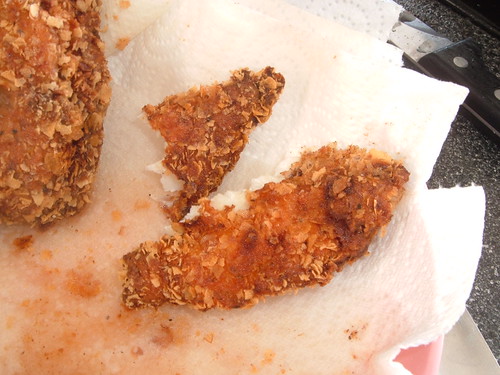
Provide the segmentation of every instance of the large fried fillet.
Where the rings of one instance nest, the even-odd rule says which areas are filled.
[[[79,1],[59,0],[50,2],[32,0],[26,1],[14,0],[1,2],[0,11],[0,221],[9,224],[15,223],[44,224],[75,214],[90,200],[90,193],[99,158],[103,135],[103,120],[110,98],[109,82],[110,78],[103,52],[103,45],[98,35],[99,23],[99,1]]]
[[[186,215],[192,205],[197,203],[198,199],[205,197],[220,185],[224,176],[235,166],[253,128],[267,120],[272,112],[272,108],[277,101],[285,83],[284,77],[272,68],[268,67],[256,73],[244,68],[233,72],[230,80],[223,83],[193,88],[187,92],[167,97],[158,106],[146,105],[144,110],[152,127],[160,132],[163,138],[167,141],[166,154],[162,165],[184,183],[182,190],[173,194],[171,206],[166,207],[166,212],[176,222]]]
[[[232,308],[252,305],[265,296],[278,294],[311,285],[324,285],[346,264],[365,254],[375,234],[390,221],[394,208],[401,198],[409,174],[400,162],[393,161],[388,155],[374,151],[368,152],[353,146],[345,150],[337,150],[333,144],[307,153],[284,174],[285,179],[277,183],[269,183],[259,190],[248,193],[248,209],[234,210],[234,206],[219,210],[214,209],[208,200],[203,200],[199,217],[178,225],[179,235],[165,236],[158,242],[145,242],[134,251],[123,256],[127,276],[122,299],[128,307],[158,306],[166,302],[177,304],[191,304],[196,308],[204,310],[215,307]]]

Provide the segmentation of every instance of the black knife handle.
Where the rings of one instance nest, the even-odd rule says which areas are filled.
[[[453,82],[460,85],[468,87],[470,91],[463,105],[466,110],[472,115],[474,124],[483,132],[494,139],[498,143],[500,143],[500,80],[488,70],[482,61],[479,46],[469,38],[462,41],[428,54],[421,58],[418,63],[427,73],[437,79]]]

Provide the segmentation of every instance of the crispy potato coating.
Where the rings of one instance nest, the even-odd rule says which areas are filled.
[[[233,72],[229,81],[223,83],[193,88],[186,93],[170,96],[157,106],[145,105],[144,110],[152,127],[159,131],[167,142],[166,153],[163,163],[166,168],[184,183],[183,189],[171,196],[172,205],[164,208],[171,219],[177,221],[186,215],[192,205],[197,203],[200,198],[205,197],[219,186],[225,174],[232,170],[247,142],[251,130],[268,119],[285,83],[283,76],[268,67],[256,73],[243,69]]]
[[[10,0],[0,2],[0,221],[7,224],[22,223],[41,225],[75,214],[90,200],[91,187],[98,163],[103,136],[103,120],[111,95],[109,84],[110,77],[103,51],[103,45],[98,35],[100,2],[96,0],[81,1],[59,0]]]
[[[283,173],[284,179],[278,183],[269,183],[259,190],[247,193],[248,209],[236,210],[232,206],[218,211],[211,206],[208,199],[201,200],[200,216],[177,225],[178,235],[163,237],[160,241],[143,243],[134,251],[123,256],[126,277],[123,293],[123,302],[128,307],[159,306],[166,302],[182,305],[189,304],[201,310],[217,307],[226,309],[251,306],[266,296],[275,295],[307,286],[327,284],[336,272],[365,254],[370,243],[381,227],[389,223],[394,209],[402,196],[409,174],[401,164],[380,151],[368,151],[352,146],[345,150],[338,150],[333,143],[316,151],[305,152],[289,171]]]

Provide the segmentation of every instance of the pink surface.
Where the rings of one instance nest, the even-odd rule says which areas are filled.
[[[443,345],[443,336],[429,344],[403,350],[402,350],[396,358],[397,361],[403,364],[405,368],[409,370],[414,375],[438,375]]]

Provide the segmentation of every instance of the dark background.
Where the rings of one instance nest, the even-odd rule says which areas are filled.
[[[478,0],[474,1],[448,0],[441,0],[441,2],[446,4],[456,11],[460,14],[469,18],[477,25],[491,33],[498,38],[500,35],[500,0]]]
[[[500,357],[500,221],[500,196],[499,192],[500,176],[500,146],[482,134],[465,115],[465,111],[461,110],[453,124],[428,184],[429,188],[478,185],[483,186],[486,196],[486,209],[483,248],[475,283],[467,304],[468,309],[498,361]],[[455,42],[471,37],[482,47],[482,58],[488,69],[500,79],[500,59],[499,18],[499,0],[466,1],[450,0],[394,0],[434,29]]]

